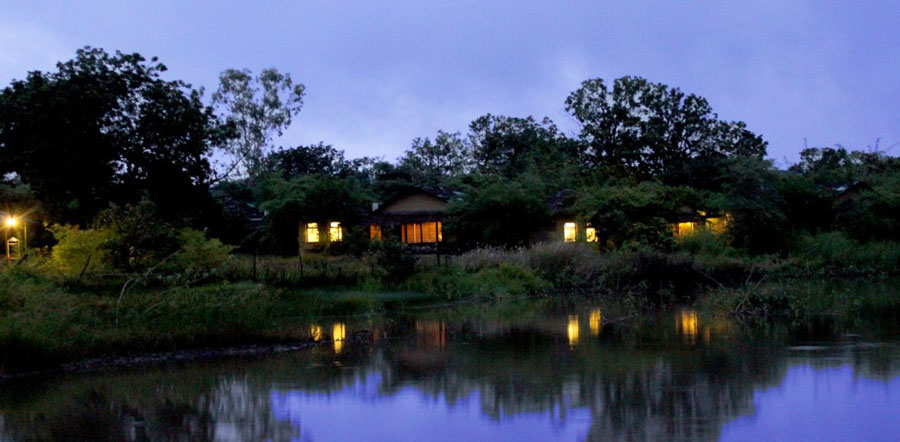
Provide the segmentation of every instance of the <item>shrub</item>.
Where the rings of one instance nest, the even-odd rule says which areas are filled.
[[[900,244],[893,242],[873,242],[861,243],[851,238],[842,232],[829,232],[815,235],[807,235],[798,240],[797,255],[808,268],[817,268],[833,274],[844,274],[849,275],[863,273],[889,273],[896,272],[900,263]]]
[[[372,246],[376,270],[381,279],[390,282],[396,282],[404,280],[414,273],[417,259],[410,251],[405,248],[399,242],[390,240],[374,242]]]
[[[67,277],[77,277],[83,270],[87,273],[99,273],[109,270],[108,259],[108,251],[105,246],[112,237],[112,232],[107,229],[80,229],[75,226],[55,226],[50,229],[56,238],[58,242],[52,249],[50,263],[54,271]]]
[[[178,279],[192,280],[209,276],[219,270],[229,258],[232,247],[222,244],[218,239],[207,239],[202,231],[191,229],[184,229],[178,234],[181,245],[180,249],[166,262],[164,272],[174,276]]]

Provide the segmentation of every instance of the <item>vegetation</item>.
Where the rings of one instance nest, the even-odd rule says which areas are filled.
[[[346,159],[343,151],[325,143],[277,149],[274,142],[301,110],[305,86],[270,68],[255,77],[247,70],[227,69],[208,105],[188,83],[162,80],[166,67],[155,59],[85,47],[53,72],[34,71],[0,91],[0,209],[28,224],[29,256],[0,270],[0,343],[8,370],[17,356],[33,365],[93,355],[265,337],[275,320],[284,316],[383,310],[424,303],[490,300],[575,293],[643,296],[653,306],[693,300],[699,291],[713,289],[732,312],[777,311],[759,306],[783,305],[780,295],[753,291],[763,279],[888,277],[900,270],[900,160],[877,150],[849,151],[841,147],[806,149],[799,163],[780,171],[766,158],[766,141],[743,123],[721,121],[704,98],[642,78],[588,79],[564,101],[567,110],[582,127],[576,138],[565,135],[551,120],[486,114],[472,121],[466,133],[439,131],[433,138],[417,138],[395,162],[371,158]],[[365,220],[372,207],[418,185],[454,189],[443,236],[456,238],[453,254],[417,257],[391,237],[371,241]],[[594,230],[592,243],[583,234],[576,243],[542,242],[540,234],[560,211]],[[300,223],[326,223],[339,219],[344,229],[340,242],[323,235],[324,249],[313,254],[300,250]],[[702,212],[727,220],[720,234],[700,227],[691,235],[673,236],[673,226]],[[792,312],[815,306],[788,300]],[[24,237],[24,228],[12,226],[4,233]]]

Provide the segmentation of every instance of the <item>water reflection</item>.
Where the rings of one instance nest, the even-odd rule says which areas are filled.
[[[323,331],[320,325],[312,324],[310,327],[310,336],[313,341],[320,341],[323,337]]]
[[[685,342],[692,344],[696,343],[697,337],[699,333],[699,321],[697,311],[686,308],[681,310],[679,314],[676,317],[676,329],[684,338]]]
[[[769,325],[763,330],[745,330],[722,318],[704,318],[687,309],[656,321],[603,328],[603,315],[599,307],[580,310],[525,318],[443,317],[393,318],[381,322],[349,320],[331,324],[332,342],[299,353],[64,377],[0,386],[0,441],[52,440],[145,441],[194,440],[225,441],[264,440],[706,440],[767,440],[790,424],[817,426],[809,435],[843,435],[834,425],[867,426],[858,436],[894,435],[889,416],[900,414],[900,352],[895,346],[864,344],[864,338],[843,339],[848,328],[836,323],[815,326],[819,343],[794,346],[795,325]],[[587,318],[589,334],[603,339],[579,339],[581,319]],[[323,340],[321,325],[310,325],[310,336]],[[567,339],[560,336],[562,323],[566,324]],[[705,346],[693,346],[702,335]],[[345,345],[352,334],[354,345]],[[375,336],[388,337],[376,343]]]
[[[569,315],[567,323],[567,333],[569,345],[570,347],[574,347],[578,345],[579,337],[579,319],[577,315]]]
[[[591,309],[589,319],[589,326],[591,335],[595,337],[599,336],[600,332],[602,328],[602,313],[600,307]]]
[[[334,323],[333,328],[332,335],[333,345],[335,353],[339,353],[342,351],[344,344],[344,340],[346,336],[346,327],[344,323]]]

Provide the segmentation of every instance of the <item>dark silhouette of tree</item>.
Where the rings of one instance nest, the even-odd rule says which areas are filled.
[[[706,99],[659,83],[653,83],[639,77],[626,76],[615,80],[611,89],[600,79],[587,80],[566,99],[566,108],[582,126],[580,134],[585,156],[591,165],[614,175],[623,175],[642,180],[656,178],[675,184],[689,184],[696,173],[692,169],[712,164],[718,159],[734,156],[750,156],[762,158],[765,154],[767,143],[759,136],[747,130],[745,123],[720,121]]]
[[[196,217],[208,200],[207,179],[210,169],[207,157],[211,149],[221,142],[223,133],[211,109],[202,104],[200,93],[181,81],[163,81],[160,76],[167,68],[154,58],[148,62],[139,54],[109,54],[102,50],[87,47],[78,51],[75,59],[57,64],[57,72],[30,72],[25,80],[14,81],[0,93],[0,173],[14,173],[33,191],[52,221],[85,224],[110,203],[134,203],[145,197],[156,204],[159,215],[169,218]]]

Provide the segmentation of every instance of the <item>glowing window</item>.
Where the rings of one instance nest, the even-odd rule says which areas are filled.
[[[428,223],[424,223],[421,225],[422,233],[422,242],[431,243],[437,242],[437,228],[436,223],[430,222]]]
[[[577,228],[575,222],[568,222],[564,224],[564,242],[575,242],[577,234]]]
[[[310,243],[314,243],[319,242],[319,231],[317,223],[306,223],[306,242]]]
[[[707,218],[705,224],[707,229],[711,232],[719,234],[724,233],[727,227],[727,217],[716,217],[714,218]]]
[[[332,242],[338,242],[342,241],[342,228],[340,222],[330,221],[329,236],[329,240]]]
[[[409,244],[430,243],[442,242],[442,226],[441,222],[427,222],[425,223],[411,223],[402,225],[402,242]]]
[[[598,240],[596,233],[596,229],[593,227],[586,227],[585,231],[586,237],[586,241],[589,242],[597,242]]]
[[[692,222],[682,222],[674,225],[673,232],[676,237],[680,238],[688,236],[694,233],[698,223]]]
[[[376,241],[380,241],[382,238],[382,231],[381,226],[375,225],[370,225],[370,239]]]

